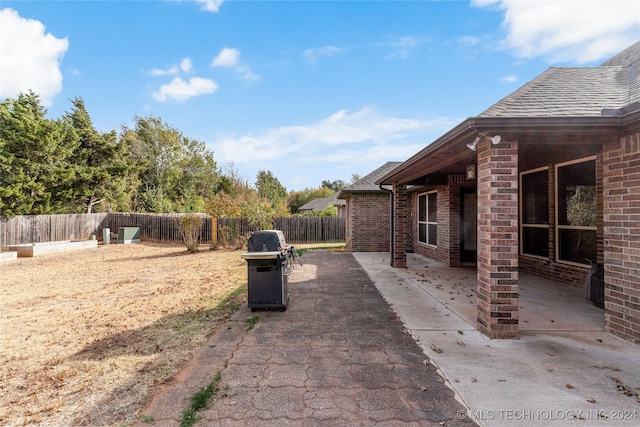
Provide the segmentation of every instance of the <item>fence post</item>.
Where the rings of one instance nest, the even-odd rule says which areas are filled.
[[[215,247],[217,244],[218,237],[217,236],[217,218],[212,217],[211,220],[211,245]]]

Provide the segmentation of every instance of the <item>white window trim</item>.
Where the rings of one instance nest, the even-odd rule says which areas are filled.
[[[432,248],[437,248],[437,244],[435,245],[427,243],[429,240],[429,225],[435,225],[437,230],[437,190],[427,191],[428,192],[419,193],[417,196],[417,205],[416,207],[418,211],[416,216],[418,229],[417,230],[417,240],[418,244]],[[428,195],[436,193],[436,222],[429,221],[429,208]],[[421,196],[425,196],[426,206],[426,221],[419,221],[420,198]],[[426,242],[420,241],[420,234],[419,232],[420,224],[425,224],[426,228]],[[437,235],[436,240],[437,242]]]
[[[527,257],[544,260],[548,260],[549,256],[546,257],[532,254],[524,253],[524,228],[543,228],[548,230],[551,226],[548,224],[526,224],[522,222],[523,214],[523,194],[522,190],[523,186],[522,179],[524,175],[545,171],[549,172],[549,166],[546,166],[538,168],[520,172],[519,183],[519,188],[521,189],[519,193],[519,221],[520,227],[519,244],[520,248],[519,249],[520,255]],[[548,196],[548,185],[547,187],[547,198]],[[547,246],[549,243],[547,240]]]
[[[555,193],[554,197],[555,209],[555,259],[557,263],[581,267],[589,267],[584,264],[574,262],[560,259],[559,254],[560,252],[559,247],[560,243],[559,238],[559,232],[561,229],[586,230],[597,231],[597,225],[592,227],[560,225],[559,223],[558,198],[558,169],[565,166],[592,161],[596,161],[596,155],[586,157],[565,162],[556,164],[554,169],[555,174],[554,179]],[[596,207],[597,205],[597,193],[596,191]],[[597,179],[596,181],[596,188],[597,186]]]

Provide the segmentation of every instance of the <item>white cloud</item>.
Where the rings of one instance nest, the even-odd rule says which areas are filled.
[[[6,98],[13,97],[31,90],[39,95],[44,106],[51,106],[52,98],[62,90],[63,75],[60,70],[60,63],[69,46],[68,38],[58,39],[50,33],[45,33],[45,27],[40,21],[22,18],[15,10],[8,8],[0,10],[0,77],[0,98]]]
[[[500,82],[509,83],[513,83],[518,81],[518,78],[514,75],[506,75],[508,76],[501,77],[499,80]]]
[[[488,7],[505,11],[504,20],[502,24],[507,32],[505,43],[508,48],[514,50],[517,55],[525,58],[544,56],[551,62],[573,61],[583,63],[605,59],[634,43],[638,38],[638,29],[640,25],[640,3],[636,0],[601,0],[579,1],[555,0],[472,0],[472,4],[478,7]]]
[[[394,37],[389,40],[386,45],[394,47],[408,48],[412,48],[417,45],[417,41],[415,37],[405,36],[397,36],[399,37]]]
[[[458,119],[442,118],[430,119],[400,118],[383,115],[371,107],[365,107],[355,112],[341,110],[315,123],[269,129],[257,134],[220,137],[211,145],[219,161],[228,162],[254,164],[258,162],[306,163],[313,164],[318,162],[347,164],[372,161],[403,160],[419,151],[434,138],[458,123]]]
[[[318,59],[324,57],[330,57],[345,51],[346,49],[333,46],[324,46],[318,48],[308,49],[303,52],[302,57],[304,59],[310,64],[315,64]]]
[[[180,68],[183,72],[188,73],[192,70],[192,62],[190,58],[185,58],[181,61],[180,66]]]
[[[234,71],[235,71],[239,78],[242,80],[250,82],[254,82],[260,80],[261,77],[253,72],[248,66],[244,65],[240,65],[240,66],[235,67]]]
[[[377,46],[385,48],[391,48],[392,52],[386,57],[389,59],[398,58],[408,58],[412,50],[418,46],[419,41],[416,37],[406,36],[389,36],[387,41],[382,43],[378,43]]]
[[[182,80],[180,77],[176,77],[169,83],[161,86],[158,92],[153,93],[153,98],[161,102],[171,99],[179,101],[185,101],[190,98],[201,95],[214,93],[217,89],[217,83],[209,79],[194,77],[186,81]]]
[[[477,45],[482,40],[478,37],[474,36],[461,36],[457,38],[457,40],[459,44],[467,47],[471,47]]]
[[[217,67],[232,68],[238,77],[242,80],[251,82],[260,80],[260,76],[254,73],[249,66],[240,62],[240,51],[237,49],[224,47],[212,61],[210,65],[212,67]]]
[[[213,12],[218,12],[220,7],[224,1],[225,0],[196,0],[196,2],[200,4],[202,9],[206,11]]]
[[[191,58],[186,57],[181,60],[179,67],[174,65],[167,69],[153,69],[148,73],[152,76],[158,76],[177,75],[180,71],[188,73],[192,70],[192,63]]]
[[[179,73],[178,67],[174,66],[168,69],[153,69],[150,71],[150,75],[153,76],[158,76],[175,75]]]
[[[471,4],[478,7],[488,7],[493,6],[500,3],[502,1],[500,0],[471,0]]]
[[[233,68],[239,63],[240,51],[236,49],[225,47],[219,53],[216,57],[212,60],[211,67],[229,67]]]

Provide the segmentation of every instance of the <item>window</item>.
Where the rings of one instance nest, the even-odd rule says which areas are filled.
[[[521,197],[520,208],[521,228],[520,249],[522,254],[548,258],[549,254],[548,191],[548,168],[545,167],[521,173],[520,178]]]
[[[560,261],[581,264],[589,264],[589,260],[594,263],[597,257],[596,234],[596,221],[597,215],[595,165],[595,157],[588,158],[556,165],[556,182],[557,187],[556,194],[557,224],[556,232],[557,252],[556,259]]]
[[[418,195],[418,242],[430,245],[437,246],[437,192],[433,191],[434,192],[425,193]]]

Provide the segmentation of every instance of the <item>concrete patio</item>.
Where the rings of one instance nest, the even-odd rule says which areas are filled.
[[[467,415],[482,425],[494,426],[521,425],[561,425],[579,422],[603,426],[638,425],[640,421],[640,347],[604,331],[604,311],[586,300],[582,290],[523,273],[519,277],[519,338],[510,340],[491,340],[476,330],[476,270],[471,268],[450,268],[415,254],[408,254],[408,269],[395,269],[389,266],[389,253],[356,253],[354,256],[436,366],[459,398],[469,409]]]

